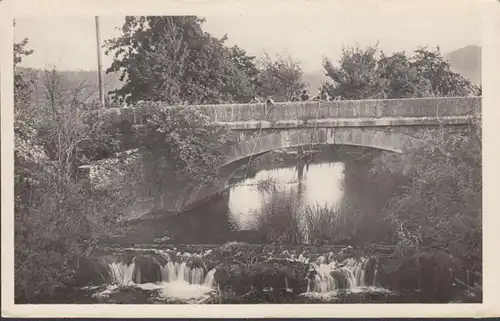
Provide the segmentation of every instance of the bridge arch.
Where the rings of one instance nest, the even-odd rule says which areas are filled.
[[[316,130],[312,129],[301,129],[279,130],[275,132],[250,139],[241,141],[228,147],[225,159],[222,166],[224,167],[230,164],[256,155],[260,155],[271,151],[293,147],[313,145],[350,145],[368,147],[385,150],[397,153],[403,153],[406,149],[419,146],[423,143],[421,140],[400,132],[396,132],[373,128],[317,128]]]

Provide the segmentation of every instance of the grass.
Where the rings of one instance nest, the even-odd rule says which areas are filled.
[[[282,244],[311,244],[315,245],[324,244],[331,244],[348,240],[356,229],[357,220],[355,215],[350,215],[349,207],[336,208],[328,205],[304,206],[303,207],[296,192],[283,192],[276,193],[268,200],[263,205],[257,216],[257,229],[265,233],[266,242]],[[267,189],[271,183],[266,182],[262,188]]]

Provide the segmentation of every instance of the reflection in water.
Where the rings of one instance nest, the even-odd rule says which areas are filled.
[[[324,244],[329,242],[346,244],[352,241],[354,237],[371,237],[370,229],[361,231],[358,222],[367,213],[376,218],[372,204],[380,199],[372,195],[378,186],[367,186],[366,179],[368,165],[353,160],[347,156],[343,158],[326,154],[314,163],[300,167],[300,163],[296,159],[260,165],[261,170],[254,176],[245,180],[235,179],[231,181],[232,187],[216,197],[179,215],[161,214],[157,219],[136,222],[134,233],[129,239],[135,243],[162,242],[162,238],[171,243],[219,244],[230,241],[236,241],[259,244],[276,242],[283,243],[292,242],[316,244]],[[369,225],[378,223],[374,220]],[[276,168],[283,165],[287,167]]]
[[[245,180],[239,184],[231,188],[229,198],[229,215],[231,219],[240,230],[248,230],[255,229],[257,225],[257,214],[262,208],[265,203],[276,193],[296,193],[298,196],[298,200],[303,207],[310,206],[320,206],[337,207],[343,196],[344,163],[338,162],[330,162],[332,163],[312,164],[304,169],[303,175],[299,175],[298,167],[291,167],[272,170],[265,170],[258,172],[256,176]],[[265,181],[275,182],[275,190],[267,190],[259,188],[259,184]],[[302,176],[300,180],[298,176]]]

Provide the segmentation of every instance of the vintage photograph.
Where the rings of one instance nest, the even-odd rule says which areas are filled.
[[[402,0],[359,5],[337,0],[330,11],[274,14],[262,13],[134,16],[106,15],[55,16],[17,15],[14,19],[14,241],[14,300],[16,304],[242,304],[483,303],[482,180],[481,2],[424,1]]]

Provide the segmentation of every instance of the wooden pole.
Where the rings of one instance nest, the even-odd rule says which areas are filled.
[[[103,109],[105,106],[105,100],[104,91],[103,76],[102,63],[101,42],[100,38],[99,17],[97,16],[95,17],[96,33],[97,48],[98,68],[99,93],[100,101]]]

